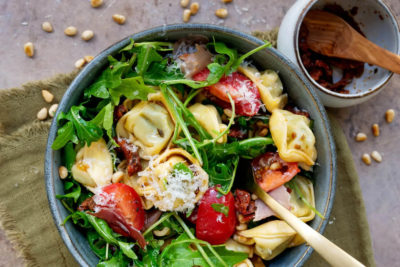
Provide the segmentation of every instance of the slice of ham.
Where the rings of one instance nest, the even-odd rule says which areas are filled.
[[[282,185],[282,186],[279,187],[269,192],[268,194],[284,207],[288,209],[290,209],[290,193],[288,192],[286,187]],[[271,216],[276,216],[276,214],[262,201],[258,199],[254,201],[256,206],[255,215],[253,221],[259,221]]]
[[[186,78],[190,78],[194,75],[198,73],[207,67],[208,64],[212,63],[212,54],[204,47],[206,46],[195,44],[196,52],[188,53],[179,56],[180,61],[182,59],[181,70],[184,74]]]

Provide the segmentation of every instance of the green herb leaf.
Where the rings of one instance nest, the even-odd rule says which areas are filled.
[[[272,47],[272,45],[270,42],[266,41],[265,44],[258,47],[248,52],[237,59],[232,65],[232,72],[236,71],[236,70],[241,64],[245,59],[259,51],[263,49]]]
[[[140,76],[144,74],[147,70],[152,62],[159,62],[163,60],[163,57],[159,54],[157,52],[155,48],[151,45],[142,45],[144,46],[140,46],[140,49],[138,53],[138,60],[136,68],[136,71],[139,75]]]
[[[70,141],[74,142],[72,143],[77,143],[78,139],[75,133],[74,126],[73,128],[73,124],[70,120],[60,128],[59,128],[57,132],[57,136],[52,145],[52,149],[57,150],[61,149],[63,147]]]
[[[214,203],[210,205],[212,206],[211,207],[217,212],[219,212],[223,214],[227,217],[228,217],[229,209],[230,208],[224,205],[225,204],[218,203]]]
[[[92,143],[91,142],[99,140],[102,136],[103,133],[101,128],[94,124],[90,122],[85,121],[80,115],[80,112],[85,108],[82,106],[73,106],[68,114],[70,117],[75,129],[77,135],[79,140],[89,145]]]
[[[66,199],[70,198],[74,200],[75,204],[77,202],[81,194],[81,187],[78,183],[74,182],[74,186],[69,190],[70,192],[64,195],[56,195],[56,198],[59,199]]]
[[[138,76],[136,77],[122,79],[120,84],[118,87],[112,88],[109,90],[114,105],[118,105],[120,101],[120,96],[124,96],[128,99],[132,100],[137,99],[146,101],[149,93],[153,93],[156,91],[152,87],[145,85],[142,76]]]
[[[193,173],[187,165],[182,162],[177,162],[179,163],[176,163],[173,167],[174,172],[181,172],[190,174],[190,175],[192,179],[194,175]]]
[[[75,152],[73,143],[72,142],[68,142],[65,146],[62,154],[63,156],[63,161],[68,171],[71,171],[73,165],[75,161],[76,156],[76,152]]]

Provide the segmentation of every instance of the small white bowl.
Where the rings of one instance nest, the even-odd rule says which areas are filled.
[[[394,73],[379,67],[366,64],[362,76],[358,78],[354,78],[352,82],[345,87],[349,92],[349,94],[338,93],[330,90],[320,85],[311,77],[301,61],[298,44],[300,27],[305,16],[310,9],[321,9],[327,4],[331,4],[334,2],[327,0],[297,0],[293,6],[287,12],[280,26],[277,43],[278,50],[290,58],[301,70],[314,86],[325,106],[332,107],[346,107],[359,104],[378,94],[387,84]],[[353,16],[355,20],[359,25],[366,38],[378,45],[396,54],[399,54],[400,48],[400,38],[399,27],[395,17],[389,7],[380,0],[337,0],[333,3],[340,5],[344,10],[349,10],[354,7],[358,8],[357,14]]]

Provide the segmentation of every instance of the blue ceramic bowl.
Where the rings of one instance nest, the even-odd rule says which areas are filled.
[[[251,58],[260,69],[272,69],[277,71],[291,99],[300,107],[306,109],[314,120],[314,130],[318,155],[317,164],[315,168],[315,190],[316,208],[328,219],[322,220],[317,216],[310,224],[318,232],[322,233],[329,217],[334,197],[336,172],[336,153],[326,112],[309,82],[293,63],[275,49],[266,49],[255,54]],[[244,33],[220,26],[200,24],[180,24],[154,28],[130,36],[111,46],[102,52],[82,70],[69,87],[60,103],[56,116],[62,111],[67,112],[73,104],[77,104],[85,88],[93,82],[107,64],[107,56],[115,54],[122,48],[129,44],[131,37],[137,42],[155,40],[174,41],[187,36],[202,35],[221,41],[243,53],[244,53],[264,43],[260,40]],[[56,136],[57,125],[54,119],[51,126],[48,139],[45,163],[45,173],[46,187],[50,208],[56,225],[65,244],[78,263],[82,266],[95,266],[99,260],[91,250],[85,238],[72,223],[68,221],[65,226],[60,226],[69,213],[56,198],[56,194],[63,194],[63,185],[58,174],[58,168],[60,164],[60,152],[51,150],[51,146]],[[312,247],[302,245],[288,250],[270,262],[270,266],[302,266],[312,252]]]

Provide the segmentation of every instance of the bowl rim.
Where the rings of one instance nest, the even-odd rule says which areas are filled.
[[[385,87],[393,76],[393,72],[389,71],[389,75],[382,81],[378,83],[373,87],[371,89],[354,94],[346,94],[335,92],[323,86],[322,86],[313,79],[305,68],[301,59],[300,53],[298,45],[300,27],[307,12],[320,0],[309,0],[308,4],[304,7],[298,17],[295,25],[294,36],[294,50],[297,62],[300,69],[306,78],[320,91],[333,97],[341,99],[357,99],[367,97],[380,91]],[[395,28],[396,35],[395,36],[395,42],[397,45],[397,49],[396,53],[399,54],[400,52],[400,40],[399,23],[396,19],[392,10],[383,0],[375,0],[386,12],[391,22]]]
[[[68,105],[68,100],[79,85],[92,70],[105,58],[112,53],[117,51],[129,44],[130,39],[139,39],[161,33],[160,37],[162,37],[162,33],[186,30],[193,31],[207,30],[208,31],[217,32],[243,39],[256,45],[261,45],[265,43],[261,40],[248,34],[227,27],[209,24],[170,24],[151,28],[128,36],[116,42],[101,52],[88,64],[84,67],[71,83],[62,98],[59,104],[59,108],[54,117],[56,118],[64,106]],[[311,85],[293,62],[274,48],[270,48],[273,56],[288,66],[293,75],[297,76],[298,80],[302,83],[304,88],[313,102],[322,120],[323,131],[328,138],[329,160],[328,164],[330,169],[329,188],[326,205],[321,212],[325,218],[314,228],[322,234],[328,222],[328,219],[333,205],[336,188],[336,149],[327,114],[319,98]],[[51,146],[56,136],[58,126],[56,120],[53,119],[49,132],[46,148],[44,169],[45,173],[45,183],[48,201],[54,222],[66,246],[79,265],[84,266],[90,266],[85,258],[72,241],[67,230],[62,224],[63,220],[60,213],[60,207],[58,201],[55,196],[55,180],[52,175],[55,163],[54,158],[54,151]],[[306,250],[301,255],[293,266],[302,266],[309,257],[313,251],[313,247],[307,246]]]

